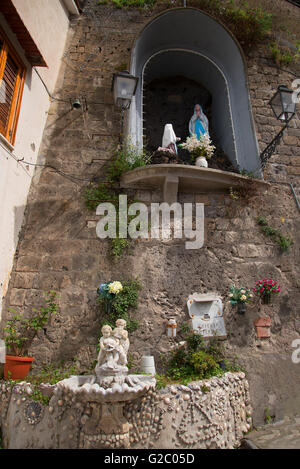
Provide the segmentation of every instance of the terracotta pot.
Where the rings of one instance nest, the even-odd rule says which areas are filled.
[[[15,380],[24,379],[28,375],[31,365],[34,360],[34,357],[24,357],[12,356],[6,355],[6,362],[4,366],[4,379],[10,379]]]

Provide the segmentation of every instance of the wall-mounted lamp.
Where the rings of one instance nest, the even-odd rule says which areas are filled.
[[[114,94],[114,98],[115,104],[123,110],[129,109],[131,102],[132,98],[135,94],[138,82],[138,78],[132,75],[127,71],[123,71],[114,74],[113,76],[112,89]]]
[[[272,141],[265,149],[260,156],[262,168],[264,167],[267,161],[272,155],[280,142],[286,128],[287,128],[290,121],[295,115],[296,111],[296,103],[293,97],[294,91],[289,89],[284,85],[280,85],[277,91],[274,95],[269,102],[274,113],[277,119],[284,123],[285,125],[280,132],[276,135]]]

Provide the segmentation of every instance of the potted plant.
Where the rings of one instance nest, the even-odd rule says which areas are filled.
[[[121,282],[117,281],[109,281],[111,282],[100,284],[100,285],[97,291],[99,300],[104,300],[106,309],[106,313],[110,314],[111,310],[111,306],[112,302],[115,298],[123,289]]]
[[[246,310],[246,303],[249,303],[251,300],[253,295],[249,289],[243,287],[239,288],[235,286],[231,286],[229,292],[229,301],[233,306],[237,305],[237,310],[238,314],[245,314]]]
[[[255,283],[255,285],[253,288],[254,293],[258,294],[260,297],[263,304],[270,304],[271,302],[272,296],[277,295],[280,293],[281,289],[279,284],[275,281],[269,278],[264,278]]]
[[[28,356],[28,351],[39,330],[44,328],[48,321],[51,314],[56,314],[57,310],[57,306],[55,302],[56,292],[51,291],[44,294],[46,306],[34,311],[35,314],[27,318],[16,313],[7,323],[4,329],[5,335],[5,342],[7,349],[11,351],[11,355],[6,355],[6,361],[4,367],[4,378],[16,380],[25,378],[29,372],[31,365],[35,358]]]
[[[207,159],[211,158],[214,153],[215,147],[212,143],[210,138],[208,134],[206,134],[197,139],[196,135],[189,136],[186,141],[178,146],[185,149],[190,152],[192,161],[195,161],[195,165],[201,167],[208,167]]]

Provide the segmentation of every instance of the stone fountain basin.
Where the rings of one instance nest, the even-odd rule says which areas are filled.
[[[128,375],[128,378],[136,381],[138,380],[134,387],[130,386],[125,382],[121,385],[115,383],[111,388],[105,389],[95,382],[95,375],[89,375],[87,376],[73,376],[57,383],[57,388],[65,392],[71,391],[75,395],[76,399],[82,402],[95,402],[100,403],[115,402],[123,402],[136,399],[144,394],[151,389],[154,389],[156,385],[156,380],[153,375]]]

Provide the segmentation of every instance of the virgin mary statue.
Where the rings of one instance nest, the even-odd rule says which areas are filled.
[[[194,113],[190,120],[189,125],[189,129],[190,135],[196,135],[198,140],[202,136],[206,134],[210,135],[209,134],[209,125],[208,120],[206,116],[203,112],[202,107],[198,104],[196,104],[194,108]]]

